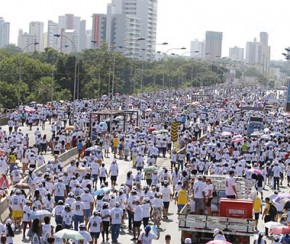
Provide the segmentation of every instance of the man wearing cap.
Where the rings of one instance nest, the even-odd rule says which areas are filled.
[[[64,185],[62,178],[60,178],[59,177],[58,182],[55,183],[53,187],[52,196],[54,193],[55,198],[55,202],[58,202],[58,200],[62,200],[64,203],[65,199],[66,194],[67,195],[65,183]]]
[[[20,227],[20,223],[23,215],[23,197],[21,195],[21,190],[17,189],[16,190],[16,195],[13,195],[10,200],[10,207],[12,211],[12,215],[14,220],[15,228],[19,228]]]
[[[115,203],[115,207],[111,209],[110,213],[111,219],[111,227],[112,243],[118,243],[118,239],[121,225],[122,221],[123,214],[123,210],[120,208],[120,204],[121,203],[117,202]]]
[[[111,186],[114,187],[115,187],[117,179],[119,172],[119,168],[117,163],[116,160],[113,160],[111,165],[110,166],[109,170],[109,174],[111,178]]]
[[[92,238],[89,232],[87,231],[86,230],[86,225],[83,223],[82,222],[79,226],[80,229],[79,232],[83,237],[84,239],[83,238],[82,242],[76,241],[73,243],[77,244],[81,244],[79,243],[86,244],[92,243]]]

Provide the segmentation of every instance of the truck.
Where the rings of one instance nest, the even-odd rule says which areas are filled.
[[[250,198],[252,182],[240,177],[235,177],[239,199],[228,199],[222,198],[225,196],[224,189],[226,176],[207,176],[207,178],[211,178],[217,193],[217,196],[213,198],[212,204],[218,204],[217,211],[213,211],[213,216],[195,214],[191,212],[191,207],[189,203],[182,209],[178,216],[179,224],[179,229],[181,232],[181,243],[184,243],[185,238],[191,238],[192,243],[196,243],[203,244],[213,239],[213,232],[216,227],[223,231],[228,241],[234,244],[243,244],[250,243],[250,239],[255,233],[255,222],[252,218],[252,210],[253,202]]]
[[[258,117],[250,117],[250,118],[247,129],[247,136],[250,137],[253,132],[258,131],[262,131],[264,128],[264,123],[262,118]]]

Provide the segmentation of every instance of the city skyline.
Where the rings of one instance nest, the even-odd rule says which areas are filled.
[[[269,35],[269,46],[271,46],[271,59],[279,60],[283,60],[282,52],[284,52],[284,48],[290,46],[287,30],[287,24],[286,17],[281,17],[283,10],[290,6],[290,2],[285,0],[281,0],[279,6],[273,1],[264,2],[260,0],[250,2],[249,0],[235,2],[235,4],[227,0],[216,1],[206,0],[198,3],[190,0],[158,0],[157,44],[165,41],[170,44],[165,47],[157,46],[156,51],[165,51],[170,48],[181,47],[187,47],[186,51],[190,51],[190,42],[196,39],[204,42],[206,31],[223,32],[222,56],[229,56],[229,48],[236,46],[242,48],[246,48],[246,43],[260,37],[259,32],[267,32]],[[99,1],[87,0],[85,6],[80,6],[78,1],[72,0],[70,1],[66,0],[58,1],[54,0],[41,2],[47,3],[39,7],[39,1],[33,0],[28,0],[24,2],[13,0],[3,0],[0,15],[6,22],[10,22],[10,43],[17,44],[17,38],[19,29],[23,29],[24,33],[29,31],[29,23],[33,21],[40,21],[44,23],[44,31],[47,32],[47,24],[48,20],[57,21],[58,17],[65,14],[70,13],[87,21],[87,30],[92,28],[92,20],[91,16],[95,13],[101,14],[107,12],[107,5],[112,0],[105,0]],[[40,9],[45,5],[45,9]]]

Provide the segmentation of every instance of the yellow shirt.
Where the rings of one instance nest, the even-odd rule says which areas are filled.
[[[187,194],[186,190],[181,189],[178,193],[177,200],[177,204],[183,205],[187,204],[188,201]]]
[[[119,138],[115,137],[114,139],[113,137],[113,147],[118,147],[119,142]]]
[[[261,210],[261,199],[258,197],[257,196],[253,202],[253,208],[254,212],[260,212]]]

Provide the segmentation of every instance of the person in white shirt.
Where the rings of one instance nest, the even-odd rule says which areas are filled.
[[[88,224],[88,229],[92,238],[92,242],[93,244],[97,244],[97,241],[100,235],[101,228],[102,222],[101,213],[95,210],[93,214],[94,215],[90,217]]]
[[[225,241],[226,241],[226,239],[223,233],[220,229],[216,228],[215,228],[213,232],[214,240]]]
[[[164,182],[164,186],[161,190],[162,199],[163,201],[163,217],[164,219],[168,219],[168,211],[170,202],[172,199],[173,195],[171,190],[169,186],[168,187],[169,183],[166,179]]]
[[[230,170],[229,172],[229,176],[226,179],[226,184],[225,191],[227,198],[237,198],[237,194],[236,185],[235,179],[233,178],[234,174],[234,170]]]
[[[89,232],[87,231],[86,230],[86,225],[83,223],[82,222],[79,226],[80,230],[79,233],[83,236],[84,240],[83,238],[82,242],[76,241],[75,244],[80,244],[80,243],[84,244],[88,244],[92,243],[92,238]]]
[[[101,211],[102,220],[102,224],[103,228],[102,233],[103,242],[105,242],[105,234],[106,236],[106,241],[110,240],[109,239],[109,233],[110,217],[110,212],[108,203],[105,202],[103,205],[103,207]]]
[[[195,201],[195,213],[198,214],[203,214],[205,207],[205,183],[201,180],[203,179],[202,175],[198,175],[197,179],[198,180],[194,182],[193,187],[193,198]]]
[[[41,241],[42,239],[43,243],[46,243],[48,238],[53,235],[53,231],[54,227],[50,224],[50,217],[46,216],[44,218],[44,223],[42,225],[42,234]]]
[[[110,164],[109,174],[111,177],[111,183],[112,187],[115,187],[119,171],[118,165],[116,161],[117,160],[113,160],[111,166]]]
[[[85,222],[84,221],[84,217],[85,213],[84,209],[85,209],[84,203],[81,201],[81,197],[77,195],[76,200],[72,205],[72,211],[74,215],[74,230],[78,231],[78,227],[79,223]]]
[[[111,220],[111,228],[112,242],[114,243],[118,243],[118,239],[121,225],[122,221],[123,214],[123,210],[120,208],[120,204],[121,203],[117,202],[115,204],[116,207],[112,208],[110,212]]]
[[[23,239],[24,241],[26,237],[26,233],[27,225],[28,225],[30,229],[31,227],[31,220],[30,216],[32,212],[31,208],[30,207],[30,202],[29,200],[25,200],[25,203],[23,207],[22,226],[23,224]],[[1,230],[0,233],[1,235]]]
[[[152,240],[158,240],[159,238],[159,231],[157,232],[158,236],[157,236],[152,233],[151,232],[151,226],[147,225],[145,228],[144,232],[142,232],[139,236],[138,240],[142,242],[140,243],[152,244]]]
[[[62,221],[62,225],[64,228],[71,229],[72,227],[73,218],[73,214],[71,210],[70,205],[66,204],[63,211],[62,211],[61,215]]]
[[[91,216],[93,210],[94,204],[94,200],[93,196],[89,193],[89,188],[85,188],[83,194],[81,194],[81,200],[84,204],[85,219],[85,223],[87,224],[90,216]]]
[[[274,190],[278,190],[279,192],[280,182],[280,178],[282,171],[281,167],[279,165],[277,161],[272,169],[273,175],[274,186]]]
[[[140,205],[140,201],[139,199],[135,199],[134,217],[132,218],[134,219],[133,224],[133,239],[130,240],[135,240],[139,239],[136,237],[140,235],[140,228],[143,217],[142,214],[142,209]]]

